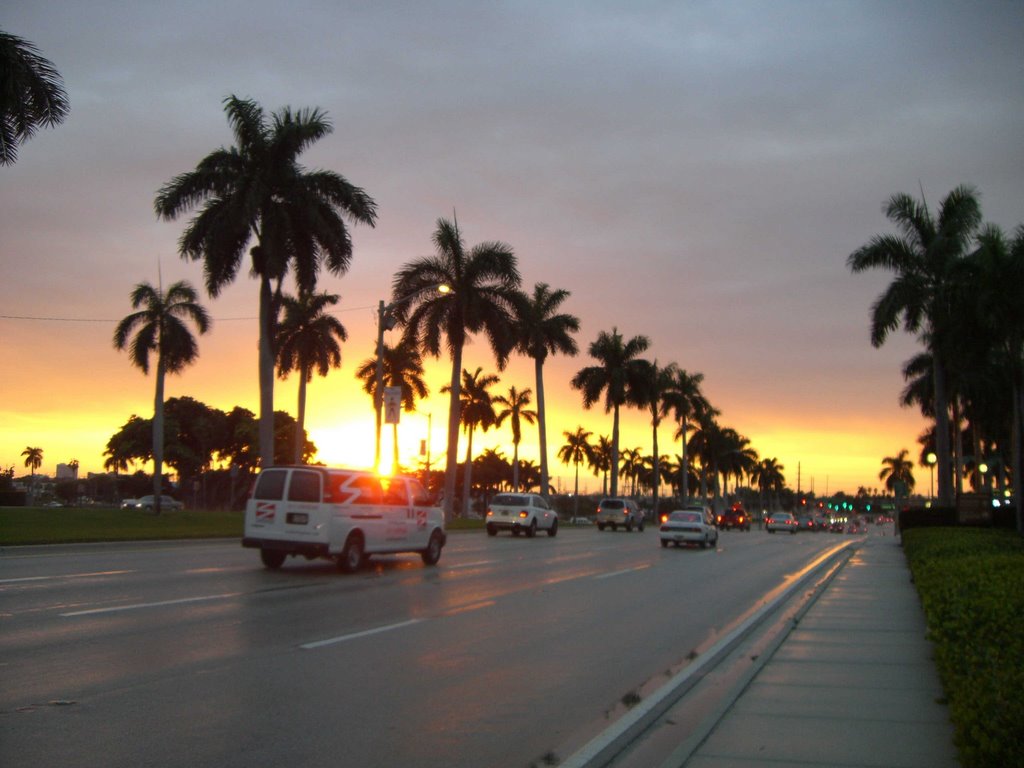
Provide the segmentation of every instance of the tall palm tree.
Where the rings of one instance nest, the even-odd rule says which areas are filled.
[[[777,495],[784,487],[785,481],[783,473],[785,467],[778,463],[777,457],[762,459],[754,468],[752,474],[753,481],[757,486],[762,498],[762,507],[765,507],[765,498],[770,498],[769,494],[773,492]]]
[[[301,292],[297,297],[282,295],[283,317],[277,327],[275,344],[278,375],[283,379],[293,370],[299,373],[297,422],[295,428],[293,463],[302,464],[305,430],[306,388],[315,371],[324,378],[332,368],[340,368],[342,361],[340,342],[348,341],[347,331],[338,319],[325,310],[340,301],[337,294]]]
[[[467,446],[462,505],[462,514],[467,516],[470,509],[471,478],[472,468],[472,440],[474,431],[478,427],[485,431],[495,424],[496,416],[493,405],[493,398],[488,389],[499,382],[499,376],[492,374],[484,374],[480,366],[472,373],[463,369],[459,390],[460,406],[460,417],[467,436]],[[445,385],[441,392],[451,392],[450,385]]]
[[[456,221],[439,220],[433,238],[436,254],[411,261],[398,272],[393,281],[393,295],[398,301],[393,316],[405,327],[403,339],[427,354],[440,357],[442,336],[452,360],[451,378],[447,390],[450,394],[444,500],[446,515],[451,516],[456,481],[458,437],[460,422],[460,396],[463,349],[470,334],[482,333],[489,339],[499,370],[503,370],[515,343],[514,322],[520,279],[516,258],[509,246],[499,242],[485,242],[467,250]],[[439,294],[436,289],[440,284],[450,287],[449,293]]]
[[[908,493],[913,490],[915,483],[913,472],[913,462],[908,458],[909,454],[908,450],[902,449],[896,456],[884,457],[882,461],[883,467],[879,474],[879,480],[884,481],[886,488],[897,498],[901,497],[904,492]]]
[[[30,469],[30,496],[34,497],[35,493],[35,486],[34,477],[35,471],[41,467],[43,459],[43,449],[39,447],[26,447],[21,455],[25,457],[24,466]]]
[[[69,111],[69,104],[61,76],[50,61],[40,55],[34,44],[14,35],[0,31],[0,164],[11,165],[16,161],[18,146],[31,137],[39,126],[51,127],[63,121]]]
[[[947,368],[950,362],[950,333],[955,324],[950,314],[951,294],[955,289],[954,273],[981,221],[981,214],[976,191],[970,186],[959,186],[950,192],[940,204],[937,218],[932,216],[923,198],[919,201],[903,193],[893,195],[884,208],[885,215],[901,229],[901,235],[877,235],[847,258],[848,267],[855,273],[877,268],[890,270],[896,274],[893,281],[872,307],[871,342],[877,347],[882,345],[890,333],[902,325],[907,332],[918,334],[933,356],[933,377],[938,463],[938,504],[949,507],[953,502],[952,464],[949,437],[949,406]]]
[[[566,466],[571,462],[575,469],[574,496],[574,517],[579,515],[579,464],[592,458],[593,448],[589,441],[592,433],[585,430],[582,426],[578,426],[575,432],[563,431],[566,442],[558,451],[558,457]]]
[[[637,356],[646,351],[650,344],[647,336],[635,336],[627,342],[614,327],[611,333],[601,332],[589,348],[589,353],[599,364],[581,369],[572,380],[572,386],[583,393],[584,408],[590,409],[604,394],[605,413],[613,412],[611,471],[611,496],[618,495],[619,458],[618,453],[620,408],[632,399],[639,388],[643,375],[643,364]]]
[[[157,216],[170,221],[201,205],[179,240],[179,252],[185,260],[203,260],[208,294],[214,298],[237,277],[247,244],[256,241],[249,250],[252,274],[259,279],[259,453],[263,467],[274,465],[274,344],[282,282],[291,271],[300,292],[313,292],[321,266],[336,276],[346,272],[351,262],[352,242],[343,218],[374,226],[377,206],[367,194],[333,171],[308,170],[298,162],[299,154],[332,131],[332,127],[320,109],[293,111],[286,107],[268,117],[256,102],[231,96],[223,101],[236,146],[212,151],[195,168],[172,179],[159,190],[154,205]]]
[[[421,355],[411,344],[400,341],[392,346],[382,343],[382,375],[383,386],[400,387],[402,409],[407,413],[415,411],[417,401],[426,398],[429,394],[429,389],[424,380],[424,369]],[[376,401],[376,374],[377,358],[374,356],[364,361],[356,371],[356,377],[363,382],[363,390]],[[393,466],[397,468],[399,464],[398,443],[398,423],[393,426]]]
[[[674,362],[661,368],[656,361],[650,362],[644,361],[643,372],[637,394],[638,402],[648,409],[652,431],[652,462],[651,483],[653,512],[657,520],[658,513],[659,491],[662,477],[661,458],[658,446],[658,428],[662,419],[668,412],[671,406],[667,398],[673,390],[678,369]]]
[[[665,405],[672,410],[674,417],[680,425],[673,436],[681,441],[680,471],[681,477],[681,486],[684,504],[688,501],[689,495],[688,475],[689,471],[689,460],[687,448],[688,436],[694,422],[704,413],[710,409],[710,405],[700,389],[704,378],[702,373],[689,374],[686,370],[676,367],[672,385],[664,396]]]
[[[153,475],[154,513],[161,514],[162,467],[164,456],[164,375],[178,373],[198,358],[198,346],[187,323],[192,322],[200,334],[206,333],[211,323],[207,312],[198,302],[197,292],[188,282],[178,280],[165,291],[146,282],[137,284],[131,295],[131,305],[136,311],[122,319],[115,329],[113,342],[116,349],[122,350],[130,344],[129,355],[132,363],[148,376],[150,353],[156,353],[156,363],[153,431],[152,436],[154,471]]]
[[[547,496],[549,484],[546,430],[545,392],[543,378],[543,367],[548,355],[561,353],[570,356],[578,355],[578,347],[572,335],[579,331],[579,318],[559,311],[562,304],[570,295],[569,291],[561,289],[552,290],[547,283],[536,283],[532,296],[522,295],[517,312],[516,329],[519,350],[534,360],[536,388],[542,495]]]
[[[495,426],[500,428],[507,419],[512,430],[514,450],[513,463],[513,488],[514,492],[519,492],[519,460],[518,447],[522,438],[522,421],[532,424],[537,423],[538,413],[528,408],[531,403],[532,392],[529,388],[519,391],[516,387],[510,386],[507,396],[495,396],[492,401],[496,405],[502,407],[496,412]]]

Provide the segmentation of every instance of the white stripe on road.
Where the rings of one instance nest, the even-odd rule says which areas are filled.
[[[42,576],[0,579],[0,584],[7,584],[60,579],[85,578],[99,576],[103,576],[120,575],[134,572],[129,570],[119,570],[117,571],[106,571],[75,574],[51,575]]]
[[[226,593],[214,595],[202,596],[155,602],[134,604],[61,613],[61,617],[71,617],[118,612],[155,607],[159,607],[208,601],[231,598],[239,596],[243,593]]]
[[[592,578],[596,579],[605,579],[638,571],[650,568],[650,563],[609,573],[597,575]]]
[[[300,645],[299,647],[306,650],[318,648],[351,640],[393,630],[420,623],[424,619],[412,619],[407,621],[397,623],[376,628]]]
[[[462,568],[476,567],[493,564],[499,561],[495,560],[485,560],[466,563],[460,563],[449,565],[446,567],[451,570]]]

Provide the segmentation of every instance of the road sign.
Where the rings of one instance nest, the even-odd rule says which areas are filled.
[[[401,387],[385,387],[383,391],[384,397],[384,408],[385,414],[384,423],[389,424],[398,424],[400,421],[401,401],[402,391]]]

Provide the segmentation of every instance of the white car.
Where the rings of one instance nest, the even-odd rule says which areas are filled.
[[[678,546],[687,543],[697,544],[702,548],[718,545],[718,530],[715,524],[715,516],[709,507],[703,506],[691,506],[684,509],[673,511],[663,517],[659,533],[661,546],[666,548],[671,542]]]
[[[534,537],[538,530],[546,530],[549,537],[557,536],[558,524],[558,515],[539,494],[521,493],[503,493],[495,496],[490,502],[486,516],[486,531],[489,536],[495,536],[499,530],[510,530],[514,537],[524,533],[528,537]]]
[[[120,509],[134,509],[138,504],[139,500],[136,498],[127,498],[122,500],[120,504]]]
[[[765,524],[766,529],[770,534],[779,531],[795,534],[799,527],[796,519],[791,513],[783,512],[773,512],[767,518]]]

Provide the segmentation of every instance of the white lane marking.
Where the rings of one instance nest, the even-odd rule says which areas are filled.
[[[299,648],[307,650],[314,649],[355,639],[385,632],[413,625],[425,621],[422,619],[411,619],[409,620],[379,627],[363,631],[312,642],[300,645]]]
[[[121,575],[134,572],[130,570],[119,570],[117,571],[106,571],[74,574],[52,575],[29,577],[0,579],[0,584],[22,583],[26,582],[50,580],[63,579],[84,578],[100,576],[106,576]]]
[[[639,566],[594,576],[593,578],[597,580],[610,578],[650,568],[650,564],[645,564]]]
[[[154,602],[134,604],[61,613],[61,617],[71,617],[109,613],[156,607],[160,607],[224,599],[242,596],[241,592],[202,596]]]
[[[480,561],[455,564],[447,566],[450,569],[468,568],[494,564],[499,561],[493,560],[484,560]]]

